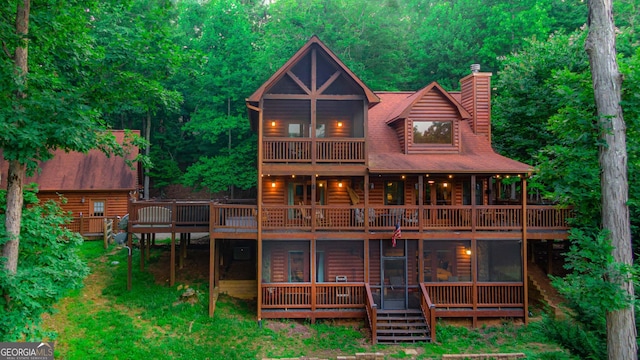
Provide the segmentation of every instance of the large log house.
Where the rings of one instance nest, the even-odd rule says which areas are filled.
[[[170,225],[161,232],[182,233],[207,229],[210,233],[210,286],[231,292],[243,284],[249,286],[248,294],[257,298],[257,318],[366,318],[374,341],[426,341],[435,339],[435,317],[461,317],[473,319],[513,317],[528,320],[527,241],[566,238],[568,210],[547,206],[527,204],[526,189],[530,166],[494,153],[491,144],[490,73],[481,73],[476,65],[460,82],[461,92],[448,92],[435,82],[415,92],[373,92],[334,55],[315,35],[246,101],[251,125],[258,134],[258,200],[255,205],[164,203]],[[157,203],[134,202],[129,207],[131,232],[155,232],[163,221],[138,218],[142,207],[158,207]],[[251,270],[249,278],[233,279],[233,266]],[[175,278],[175,241],[172,235],[171,283]],[[206,220],[195,223],[186,218],[198,215]]]

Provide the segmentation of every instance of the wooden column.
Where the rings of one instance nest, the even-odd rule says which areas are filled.
[[[526,177],[522,177],[522,244],[523,282],[523,287],[524,293],[523,297],[524,305],[524,321],[527,325],[529,316],[528,315],[528,278],[527,255],[527,184]]]
[[[210,241],[209,248],[210,252],[209,259],[209,317],[213,317],[214,312],[215,308],[214,299],[214,291],[215,287],[214,280],[216,263],[215,258],[216,258],[215,251],[215,237],[211,236],[214,232],[210,231]]]
[[[171,247],[170,268],[170,286],[173,286],[175,283],[175,271],[176,263],[175,258],[176,254],[175,237],[175,232],[172,231],[171,236]]]
[[[127,263],[128,268],[127,273],[127,290],[131,290],[132,286],[132,250],[131,252],[132,246],[132,233],[130,232],[131,228],[131,224],[129,221],[129,231],[127,237],[128,252]]]

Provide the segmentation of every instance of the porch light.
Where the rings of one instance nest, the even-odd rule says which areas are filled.
[[[321,181],[318,185],[319,187],[323,187],[323,183]]]
[[[342,188],[343,186],[343,184],[341,180],[339,183],[338,181],[338,187]]]
[[[429,179],[428,184],[433,184],[436,182],[434,180],[430,180]]]
[[[448,178],[451,178],[449,179],[453,178],[453,175],[448,175]]]
[[[343,122],[342,121],[338,121],[337,124],[338,127],[342,127],[343,126]]]
[[[272,121],[271,124],[272,127],[275,127],[276,126],[276,122],[274,121]]]
[[[404,176],[403,174],[401,178],[404,180],[406,178],[405,174]]]
[[[276,187],[276,183],[274,180],[271,184],[271,187],[274,188]]]
[[[444,188],[448,187],[448,183],[444,182],[446,183],[443,183],[443,187],[446,187]]]
[[[295,174],[292,174],[291,177],[294,178],[295,178]]]
[[[473,253],[472,252],[470,248],[466,248],[465,251],[466,255],[470,255],[469,256]]]

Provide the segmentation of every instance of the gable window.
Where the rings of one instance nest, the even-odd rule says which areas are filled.
[[[452,121],[413,121],[413,144],[447,144],[449,145],[453,143],[453,126]]]

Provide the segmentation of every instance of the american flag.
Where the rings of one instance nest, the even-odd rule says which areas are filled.
[[[400,222],[397,222],[395,226],[395,230],[392,236],[392,247],[396,247],[396,242],[398,238],[401,238],[401,233]]]

